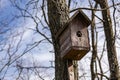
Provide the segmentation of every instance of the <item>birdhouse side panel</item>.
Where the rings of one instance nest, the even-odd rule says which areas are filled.
[[[70,34],[70,29],[68,28],[64,30],[62,34],[61,34],[59,38],[60,48],[61,56],[64,57],[65,56],[72,45],[71,40],[71,35],[70,37],[71,32]]]
[[[70,29],[68,28],[66,29],[62,32],[62,33],[59,38],[60,45],[64,43],[67,38],[70,37]]]
[[[66,52],[66,50],[69,50],[67,49],[71,47],[70,37],[69,37],[61,44],[60,51],[62,52]]]

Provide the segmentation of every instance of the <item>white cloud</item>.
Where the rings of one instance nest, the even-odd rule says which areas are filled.
[[[22,58],[26,59],[30,59],[28,60],[33,61],[33,58],[35,62],[36,61],[43,62],[43,63],[52,59],[53,58],[51,54],[49,53],[39,53],[29,54],[30,53],[27,54]],[[47,52],[47,51],[46,50],[46,52]]]
[[[11,3],[7,0],[0,0],[0,8],[2,9],[9,5]]]

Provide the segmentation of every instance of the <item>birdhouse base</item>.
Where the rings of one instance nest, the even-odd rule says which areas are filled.
[[[83,58],[89,51],[89,49],[87,48],[76,47],[72,47],[70,48],[64,53],[62,53],[61,57],[65,59],[75,60],[79,60]]]

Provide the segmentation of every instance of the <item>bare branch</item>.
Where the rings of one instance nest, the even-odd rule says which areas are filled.
[[[42,6],[41,6],[44,18],[47,25],[49,26],[49,24],[47,20],[44,8],[45,6],[45,0],[41,0],[44,2],[42,2]]]
[[[106,75],[98,73],[95,74],[100,75],[104,77],[108,80],[110,79],[106,76]]]
[[[77,8],[70,11],[70,13],[80,9],[89,10],[97,11],[101,11],[106,10],[113,7],[113,6],[117,6],[120,5],[120,3],[116,3],[116,4],[110,6],[103,9],[99,9],[91,8],[83,8],[85,7],[81,8]]]

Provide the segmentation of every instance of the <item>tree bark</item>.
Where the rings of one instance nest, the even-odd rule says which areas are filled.
[[[118,80],[119,78],[119,71],[117,57],[116,53],[116,49],[114,39],[112,25],[112,23],[110,15],[110,10],[108,9],[102,11],[103,20],[104,22],[103,21],[105,35],[107,43],[107,47],[108,59],[110,71],[110,80]],[[98,3],[99,3],[101,8],[103,9],[108,7],[108,5],[107,0],[94,0]]]
[[[47,3],[48,7],[48,12],[49,26],[51,31],[53,44],[55,52],[55,80],[70,80],[69,76],[68,67],[68,60],[65,60],[61,58],[60,50],[59,39],[56,39],[55,36],[59,30],[61,27],[62,29],[62,26],[66,23],[69,18],[69,10],[67,5],[66,4],[66,0],[47,0],[48,4]],[[74,74],[78,76],[76,73],[78,72],[76,66],[73,65],[74,71],[76,71]],[[79,79],[75,79],[73,80],[77,80]],[[76,62],[75,64],[77,64]]]

